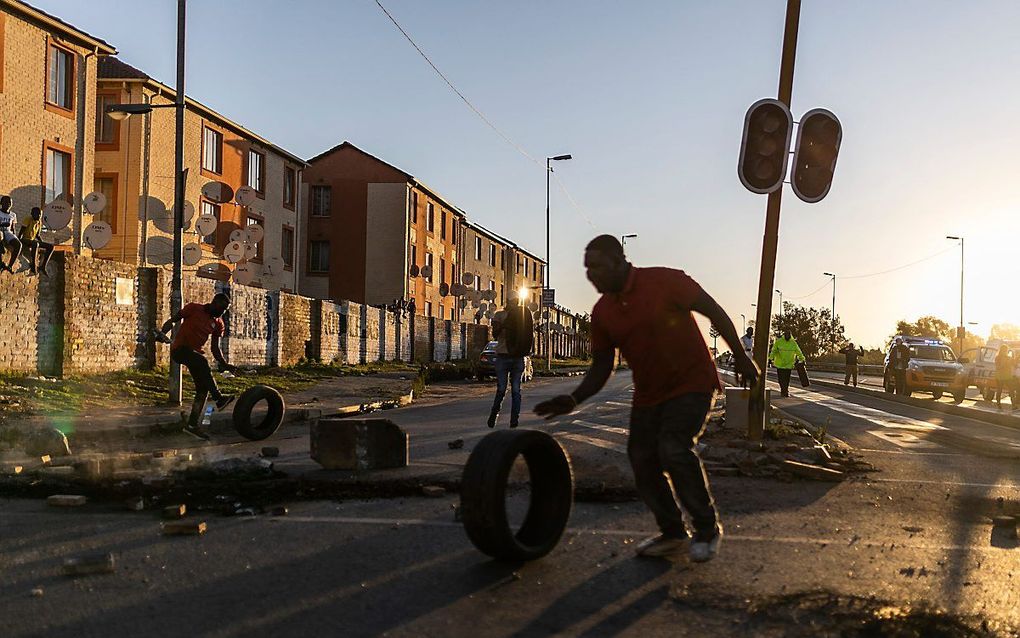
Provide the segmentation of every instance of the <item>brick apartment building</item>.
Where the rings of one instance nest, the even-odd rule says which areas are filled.
[[[95,88],[98,62],[107,56],[116,54],[116,49],[107,43],[25,3],[14,0],[1,0],[0,10],[0,142],[4,151],[0,160],[0,192],[12,196],[15,214],[23,220],[34,206],[42,206],[62,196],[73,203],[72,222],[67,228],[54,233],[47,232],[46,238],[59,244],[59,249],[82,252],[82,231],[93,219],[82,208],[83,195],[91,191],[94,162],[93,145],[96,101]]]
[[[213,214],[220,222],[215,234],[200,237],[193,224],[185,233],[184,244],[195,243],[201,246],[202,256],[199,265],[186,267],[219,279],[230,275],[221,254],[233,230],[254,223],[262,224],[265,234],[254,263],[263,263],[266,257],[282,257],[285,266],[275,284],[285,291],[297,291],[295,264],[299,263],[300,234],[297,213],[301,206],[300,176],[306,162],[204,105],[188,97],[185,122],[186,201],[194,205],[195,215]],[[176,92],[139,70],[113,58],[105,58],[99,66],[98,88],[95,95],[96,109],[94,190],[105,193],[108,204],[101,217],[113,227],[114,238],[97,256],[129,263],[165,265],[172,254],[172,220],[174,204],[174,137],[175,121],[173,109],[164,109],[118,121],[102,113],[108,104],[134,103],[173,104]],[[230,203],[218,204],[203,197],[201,187],[211,181],[225,182],[235,191],[244,184],[252,187],[258,195],[249,207]],[[262,279],[258,276],[251,285],[262,286]]]
[[[459,281],[462,273],[458,253],[464,215],[458,208],[411,175],[345,142],[311,159],[304,173],[306,200],[304,215],[307,225],[307,258],[300,270],[300,292],[321,299],[349,300],[370,305],[387,305],[399,300],[414,300],[417,314],[436,318],[460,320],[461,314],[455,298],[449,294],[449,287]]]

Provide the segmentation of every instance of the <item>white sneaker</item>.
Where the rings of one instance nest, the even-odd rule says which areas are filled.
[[[665,536],[660,534],[660,535],[646,539],[637,545],[635,549],[637,555],[643,557],[665,557],[676,553],[682,550],[688,541],[688,539]]]
[[[717,555],[722,533],[718,532],[712,539],[707,541],[699,540],[697,536],[692,540],[689,551],[689,557],[692,562],[707,562]]]

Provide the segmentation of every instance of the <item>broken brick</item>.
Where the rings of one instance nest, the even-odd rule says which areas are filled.
[[[169,522],[162,524],[162,530],[165,535],[199,535],[204,534],[207,530],[207,526],[205,522],[189,521],[177,521],[175,522]]]
[[[177,504],[164,507],[162,511],[162,517],[165,519],[178,519],[183,518],[186,514],[186,504]]]

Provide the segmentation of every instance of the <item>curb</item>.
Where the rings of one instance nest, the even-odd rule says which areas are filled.
[[[879,398],[892,402],[944,413],[1020,430],[1020,418],[999,413],[993,413],[927,399],[908,397],[882,391],[850,386],[830,381],[813,379],[811,384]]]

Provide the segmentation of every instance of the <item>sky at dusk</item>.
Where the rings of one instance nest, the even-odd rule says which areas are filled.
[[[190,0],[187,93],[299,156],[309,157],[345,139],[420,178],[469,213],[469,217],[541,255],[545,249],[545,156],[570,152],[575,159],[555,166],[578,208],[553,183],[551,272],[559,303],[586,312],[597,298],[581,269],[583,245],[596,233],[639,234],[626,247],[635,264],[681,267],[698,280],[740,324],[754,313],[766,197],[747,192],[737,180],[736,163],[744,112],[757,99],[776,95],[785,6],[784,0],[623,2],[590,1],[502,2],[382,0],[386,7],[467,98],[539,165],[497,135],[448,88],[389,21],[373,0]],[[982,335],[998,322],[1020,323],[1020,134],[1018,85],[1020,2],[915,0],[803,1],[792,110],[795,117],[814,107],[828,107],[843,123],[843,140],[832,190],[823,202],[805,205],[785,189],[776,285],[794,303],[828,307],[832,297],[824,271],[838,274],[836,308],[852,340],[876,346],[892,333],[897,320],[932,313],[955,325],[959,319],[959,248],[946,235],[966,236],[966,317]],[[172,86],[177,3],[169,0],[33,0],[33,4],[117,46],[121,59]],[[864,277],[928,258],[921,263],[886,274]]]

